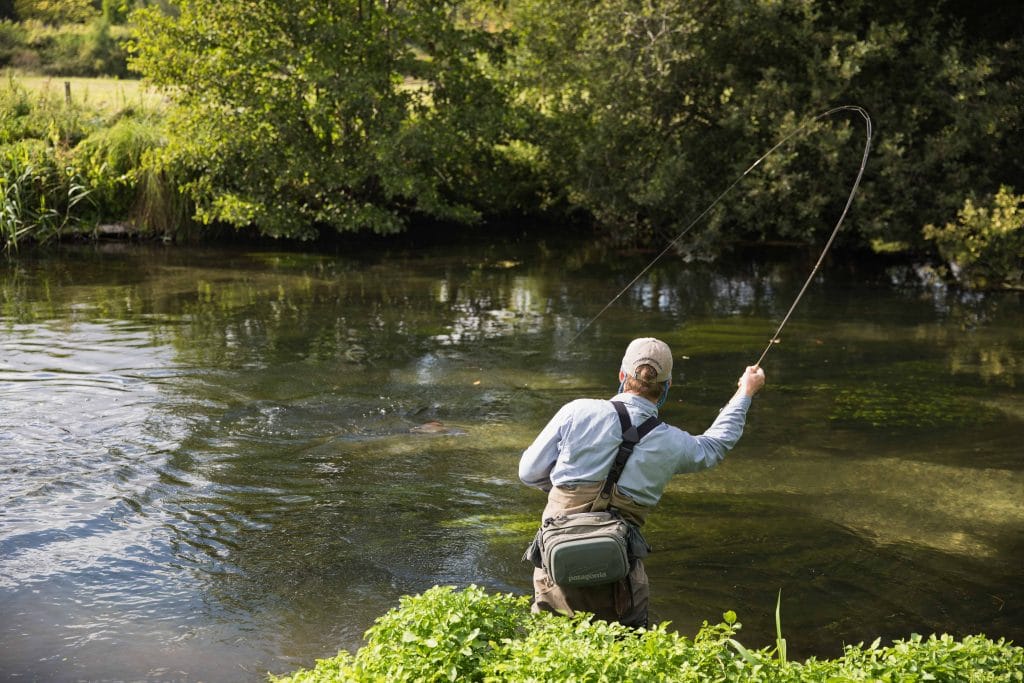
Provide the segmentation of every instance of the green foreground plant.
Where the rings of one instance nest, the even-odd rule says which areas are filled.
[[[488,593],[474,585],[463,590],[438,586],[416,596],[402,598],[399,607],[380,617],[366,634],[366,645],[354,654],[343,651],[333,658],[318,660],[314,668],[270,679],[279,683],[314,683],[332,681],[709,681],[1024,681],[1024,650],[1003,640],[993,641],[981,635],[956,640],[949,636],[912,637],[883,648],[877,640],[865,649],[862,644],[846,647],[842,657],[832,660],[787,661],[777,605],[778,640],[774,649],[747,649],[734,638],[741,626],[733,612],[723,614],[723,624],[704,623],[692,640],[668,630],[668,622],[640,631],[598,620],[584,614],[571,618],[529,612],[529,597]]]

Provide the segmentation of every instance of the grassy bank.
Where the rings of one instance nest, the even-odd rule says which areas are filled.
[[[669,631],[665,623],[643,632],[582,617],[570,620],[546,614],[530,615],[528,597],[492,595],[474,586],[458,592],[450,587],[436,587],[421,595],[403,598],[399,607],[380,617],[366,634],[366,645],[353,655],[346,652],[317,662],[314,668],[271,679],[281,683],[324,683],[330,681],[651,681],[832,681],[1024,681],[1024,648],[978,635],[957,640],[949,636],[913,636],[885,647],[877,642],[844,647],[844,655],[835,659],[788,661],[780,627],[775,647],[747,648],[736,638],[740,627],[733,612],[726,613],[719,625],[704,624],[692,640]]]
[[[43,98],[56,98],[62,101],[65,97],[65,83],[69,84],[72,104],[77,107],[112,114],[127,108],[162,109],[167,103],[165,98],[154,89],[144,84],[139,80],[93,77],[68,77],[28,75],[9,70],[3,77],[4,82],[14,82],[30,93]]]

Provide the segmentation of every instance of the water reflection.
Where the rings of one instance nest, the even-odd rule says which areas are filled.
[[[128,248],[116,253],[87,251],[5,265],[0,284],[0,608],[11,619],[0,627],[0,671],[28,677],[253,680],[359,644],[362,631],[401,596],[443,582],[526,592],[529,576],[518,560],[542,501],[515,480],[517,454],[564,400],[611,394],[621,348],[640,331],[668,339],[679,358],[675,390],[663,413],[669,421],[698,431],[710,422],[742,367],[756,358],[805,277],[805,262],[659,266],[635,284],[578,338],[579,329],[630,281],[643,260],[505,247],[474,250],[348,257],[244,251]],[[721,468],[673,482],[651,526],[655,613],[687,634],[728,608],[740,612],[746,641],[759,645],[774,639],[774,600],[781,586],[794,654],[833,653],[840,643],[937,629],[1024,638],[1019,580],[1024,534],[1020,393],[1022,345],[1020,295],[972,297],[915,285],[907,277],[834,268],[816,283],[767,361],[771,385],[751,414],[748,436]],[[416,430],[431,421],[444,429]]]

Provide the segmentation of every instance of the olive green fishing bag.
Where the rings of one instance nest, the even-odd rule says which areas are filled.
[[[545,520],[541,533],[543,565],[552,581],[561,586],[585,586],[617,582],[626,576],[630,569],[628,524],[614,512],[588,512],[559,516]]]

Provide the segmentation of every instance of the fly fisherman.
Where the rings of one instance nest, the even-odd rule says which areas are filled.
[[[609,475],[623,439],[626,414],[634,427],[643,425],[638,443],[626,457],[617,482],[606,488],[607,510],[628,522],[628,574],[617,582],[594,585],[556,585],[541,561],[541,531],[526,556],[535,563],[533,612],[548,611],[571,616],[576,611],[592,612],[598,618],[634,627],[648,626],[649,585],[642,558],[650,550],[638,532],[650,511],[658,503],[669,480],[675,474],[696,472],[717,465],[740,438],[752,397],[766,383],[763,369],[748,366],[738,381],[738,389],[707,431],[697,436],[658,421],[656,415],[668,396],[673,362],[669,346],[653,338],[634,339],[627,348],[619,370],[620,393],[611,400],[577,399],[563,406],[520,457],[519,475],[523,483],[549,493],[542,520],[586,513],[601,495]],[[620,402],[625,410],[615,406],[612,401]]]

